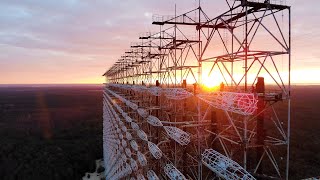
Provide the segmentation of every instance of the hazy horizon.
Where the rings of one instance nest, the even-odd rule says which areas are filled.
[[[44,84],[38,83],[40,84],[0,84],[0,87],[6,87],[23,86],[39,86],[43,87],[50,86],[101,86],[105,84],[103,83],[100,84],[96,83],[60,83]],[[320,83],[294,83],[290,85],[293,86],[316,86],[320,85]],[[267,84],[265,85],[269,85],[273,86],[277,84]]]

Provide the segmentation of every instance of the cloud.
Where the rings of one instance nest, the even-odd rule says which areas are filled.
[[[62,73],[85,79],[96,79],[87,76],[95,75],[99,76],[130,46],[130,42],[138,41],[138,33],[149,31],[158,31],[158,26],[151,26],[152,14],[174,15],[175,3],[177,7],[177,15],[197,7],[197,1],[173,0],[165,0],[161,1],[155,0],[123,0],[119,1],[113,0],[93,0],[89,1],[75,0],[56,1],[50,0],[43,1],[39,0],[1,0],[0,5],[0,45],[3,53],[0,54],[0,71],[11,74],[10,81],[15,83],[14,77],[18,78],[27,73],[28,82],[36,82],[47,83],[54,80],[47,78],[51,72],[55,78],[55,82],[64,81],[69,78]],[[295,44],[295,52],[299,49],[320,49],[316,43],[319,39],[319,25],[314,23],[320,15],[316,8],[319,2],[315,0],[306,3],[301,0],[296,0],[292,2],[293,9],[294,35],[293,40],[304,45]],[[202,2],[204,11],[208,13],[208,16],[213,17],[223,12],[226,7],[224,0],[215,1],[203,0]],[[307,53],[296,52],[298,59],[307,56]],[[319,57],[319,52],[311,50],[313,59]],[[0,78],[0,83],[10,83],[7,79]],[[311,60],[313,65],[320,64]],[[36,80],[43,76],[41,81]],[[75,79],[70,77],[70,81]],[[11,72],[15,72],[13,76]]]

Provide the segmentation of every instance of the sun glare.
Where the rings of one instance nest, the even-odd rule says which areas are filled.
[[[215,79],[211,77],[202,77],[202,83],[205,89],[208,90],[214,90],[218,88],[219,88],[221,81],[220,81],[217,79]]]

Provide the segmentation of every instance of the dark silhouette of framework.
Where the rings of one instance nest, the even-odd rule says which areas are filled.
[[[291,12],[290,7],[277,0],[226,0],[229,9],[215,18],[208,17],[199,4],[198,8],[180,15],[168,16],[154,16],[152,24],[160,26],[160,32],[139,34],[139,42],[131,44],[131,48],[104,74],[107,82],[104,94],[104,152],[107,177],[111,179],[117,177],[140,177],[145,176],[151,179],[161,178],[178,179],[188,178],[195,179],[211,179],[218,176],[228,179],[241,178],[245,179],[264,178],[289,179],[290,104],[291,38]],[[221,81],[220,90],[208,92],[203,85],[202,76],[208,76],[214,81],[219,76]],[[196,37],[186,35],[196,31]],[[272,85],[265,86],[265,82]],[[283,106],[286,112],[284,115]]]

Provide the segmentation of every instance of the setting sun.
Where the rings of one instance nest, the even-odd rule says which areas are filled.
[[[213,71],[210,73],[209,72],[209,67],[211,66],[204,66],[202,80],[202,84],[204,89],[207,90],[216,90],[220,88],[220,85],[223,81],[224,85],[225,83],[223,76],[220,73]]]
[[[320,150],[320,111],[318,107],[320,103],[320,24],[315,23],[320,15],[320,0],[163,0],[159,1],[67,0],[62,1],[46,0],[0,0],[1,15],[0,44],[1,49],[0,58],[0,180],[77,179],[85,180],[150,179],[226,179],[231,180],[284,179],[320,180],[320,155],[315,153]]]
[[[218,88],[220,85],[220,84],[222,81],[218,78],[211,77],[205,76],[206,77],[202,77],[202,83],[205,89],[209,90],[213,90]]]

